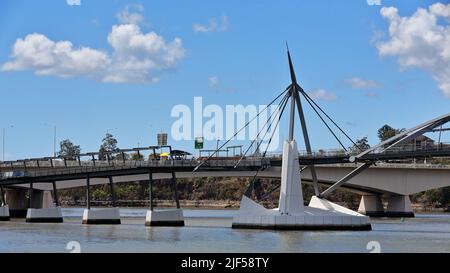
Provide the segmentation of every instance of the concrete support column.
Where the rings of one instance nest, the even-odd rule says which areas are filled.
[[[113,208],[107,208],[89,209],[85,209],[83,215],[82,224],[121,224],[120,213],[119,208],[115,207]]]
[[[172,187],[174,194],[174,196],[176,204],[177,209],[180,209],[180,206],[178,193],[176,179],[175,173],[173,171],[172,173]]]
[[[90,208],[90,202],[91,198],[90,189],[90,179],[89,175],[87,175],[86,182],[86,204],[88,211]]]
[[[3,187],[0,187],[0,196],[1,194],[0,202],[1,200],[0,209],[0,221],[8,221],[10,220],[9,207],[6,203],[4,194],[4,190]]]
[[[149,175],[150,197],[150,204],[151,202],[150,208],[147,212],[145,224],[147,226],[184,226],[184,218],[183,211],[180,207],[179,199],[177,189],[175,173],[172,173],[172,189],[174,192],[174,196],[176,203],[176,209],[160,210],[153,210],[153,206],[152,185],[153,183],[152,174],[150,171]]]
[[[381,196],[377,195],[363,195],[361,198],[360,204],[358,210],[359,213],[364,214],[367,216],[374,217],[381,217],[385,216],[384,208],[382,203]]]
[[[63,221],[62,212],[60,207],[54,207],[50,208],[38,208],[40,209],[30,208],[28,209],[26,218],[26,222],[33,223],[62,223]]]
[[[32,190],[31,193],[31,198],[29,201],[29,208],[34,208],[36,209],[43,208],[44,204],[44,191],[40,190]]]
[[[0,206],[0,221],[9,221],[10,219],[9,206],[7,205],[2,205],[4,206]]]
[[[109,181],[111,196],[112,206],[115,207],[116,207],[116,197],[115,190],[113,182],[113,178],[111,177],[109,177]]]
[[[154,208],[153,199],[153,175],[151,171],[149,171],[149,203],[150,209],[152,212]]]
[[[56,182],[54,181],[52,182],[53,192],[53,196],[54,206],[57,207],[59,206],[58,192],[57,191]]]
[[[119,208],[115,207],[111,208],[107,208],[91,209],[90,198],[91,200],[90,185],[90,176],[88,175],[86,179],[86,198],[87,208],[84,210],[83,215],[82,224],[121,224],[120,213]],[[113,205],[115,205],[115,196],[114,189],[112,183],[113,182],[112,177],[109,177],[109,180],[111,188],[111,192],[113,200]]]
[[[50,191],[38,191],[34,190],[30,192],[31,196],[29,203],[31,204],[27,211],[26,222],[33,223],[63,223],[63,218],[61,209],[59,206],[55,206],[53,197]]]
[[[412,210],[410,199],[408,195],[403,195],[399,196],[391,196],[388,200],[387,211],[386,209],[385,215],[388,217],[414,217],[414,213]]]
[[[52,195],[51,191],[43,191],[42,196],[42,208],[53,208],[58,206],[56,204],[55,206],[55,201]]]
[[[0,203],[1,206],[6,205],[5,195],[3,186],[1,186],[0,189],[0,193],[1,197],[0,202],[1,200],[1,205]]]
[[[5,192],[5,201],[7,205],[8,203],[10,216],[12,218],[25,218],[27,213],[28,204],[26,196],[27,190],[28,189],[6,189]]]

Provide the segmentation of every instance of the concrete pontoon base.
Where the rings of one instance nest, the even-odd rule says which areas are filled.
[[[120,213],[119,208],[104,208],[100,209],[84,209],[82,224],[92,224],[96,225],[103,224],[121,224]]]
[[[7,205],[3,205],[5,206],[0,206],[0,221],[10,221],[9,206]]]
[[[26,221],[26,222],[31,223],[62,223],[63,221],[62,212],[60,207],[56,207],[52,208],[45,208],[39,209],[29,208],[27,212]]]
[[[303,213],[287,214],[281,214],[278,208],[271,210],[266,209],[249,198],[244,196],[241,202],[241,207],[238,213],[233,218],[232,228],[261,229],[290,230],[353,230],[357,231],[364,230],[371,230],[371,225],[369,222],[369,217],[360,214],[323,199],[320,199],[314,196],[311,201],[310,206],[304,208]],[[323,205],[329,208],[330,209],[323,209]],[[348,213],[349,210],[353,213]]]
[[[171,209],[167,210],[148,210],[146,216],[145,226],[184,226],[184,221],[183,210],[181,209]]]

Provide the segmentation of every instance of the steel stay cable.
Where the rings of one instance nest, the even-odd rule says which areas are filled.
[[[196,166],[192,172],[194,172],[198,170],[201,166],[209,160],[222,148],[227,144],[239,133],[244,129],[252,122],[264,111],[270,106],[288,90],[290,86],[282,92],[265,107],[254,117],[250,120],[240,129],[229,139],[222,145],[211,154],[208,158],[204,160]]]
[[[256,137],[251,143],[250,145],[241,157],[234,167],[235,168],[237,167],[248,152],[255,142],[259,137],[260,134],[266,126],[268,124],[273,122],[272,116],[276,113],[278,115],[279,112],[280,114],[280,110],[282,106],[285,102],[289,96],[286,93],[285,95],[280,102],[275,112],[271,113],[271,114],[268,119],[264,125],[258,133]],[[264,139],[271,126],[268,126],[266,131],[262,139]],[[258,150],[261,143],[258,142],[256,148],[256,150]]]

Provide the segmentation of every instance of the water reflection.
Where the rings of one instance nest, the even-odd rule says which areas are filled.
[[[287,232],[277,232],[277,234],[279,238],[280,245],[280,249],[284,249],[289,250],[295,249],[302,245],[302,241],[304,240],[305,232],[289,231],[285,231]]]
[[[147,240],[152,241],[158,242],[159,241],[168,241],[175,242],[180,241],[180,232],[182,228],[183,227],[146,227]]]
[[[67,252],[66,245],[69,241],[79,241],[83,252],[369,252],[366,248],[368,241],[379,241],[382,252],[450,252],[450,218],[446,214],[442,217],[422,215],[413,219],[406,219],[403,223],[398,219],[372,219],[373,231],[287,231],[232,229],[230,216],[233,212],[208,210],[196,211],[186,210],[186,227],[144,227],[146,209],[121,210],[122,218],[122,225],[81,225],[81,218],[82,210],[70,209],[69,213],[71,217],[65,218],[65,222],[61,224],[33,224],[27,223],[22,219],[14,219],[10,222],[0,222],[0,252]]]
[[[83,230],[83,238],[85,238],[87,242],[107,242],[116,238],[116,232],[119,226],[117,225],[81,225],[81,229]]]

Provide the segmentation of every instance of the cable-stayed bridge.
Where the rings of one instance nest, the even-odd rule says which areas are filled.
[[[105,157],[101,158],[98,152],[69,155],[71,156],[35,158],[0,162],[0,183],[3,218],[9,219],[9,211],[26,211],[28,221],[62,221],[57,194],[58,189],[86,186],[87,209],[83,222],[88,223],[119,223],[118,210],[91,211],[90,202],[91,198],[90,185],[109,183],[111,190],[111,200],[115,208],[114,183],[123,182],[148,181],[150,190],[150,210],[147,221],[149,225],[179,225],[183,223],[176,186],[176,177],[211,176],[233,176],[252,177],[247,193],[253,188],[255,180],[261,177],[281,178],[281,193],[293,190],[300,179],[313,185],[318,206],[323,206],[327,196],[339,187],[363,193],[360,210],[369,214],[381,215],[385,211],[381,203],[381,197],[387,193],[389,197],[387,212],[395,216],[412,214],[408,195],[414,192],[397,188],[428,189],[427,183],[433,187],[450,186],[450,172],[445,168],[393,168],[395,172],[380,168],[382,162],[450,157],[450,145],[440,142],[422,146],[413,145],[411,140],[426,133],[435,132],[441,133],[450,129],[444,127],[450,120],[450,114],[441,116],[404,131],[368,149],[360,148],[339,125],[298,85],[289,52],[288,57],[292,83],[268,104],[266,108],[277,102],[278,107],[246,150],[237,156],[229,157],[218,157],[219,152],[233,140],[234,136],[206,158],[188,159],[176,156],[171,146],[161,146],[139,147],[106,152]],[[312,152],[302,105],[301,96],[317,115],[343,149],[336,151],[322,151]],[[293,146],[279,154],[268,153],[267,148],[263,153],[249,154],[250,149],[255,146],[257,151],[272,127],[278,127],[283,113],[289,104],[290,108],[289,141]],[[153,179],[169,178],[178,209],[160,215],[153,210]],[[294,138],[294,112],[298,113],[306,151],[297,151]],[[125,154],[131,152],[139,154],[145,151],[151,151],[154,155],[146,159],[139,156],[140,160],[127,160]],[[334,127],[353,144],[353,149],[348,149],[337,136]],[[280,205],[287,206],[284,213],[288,215],[290,210],[296,211],[295,206],[285,204],[280,196]],[[168,149],[168,157],[159,157],[156,150]],[[341,217],[351,213],[339,208],[334,208]],[[293,161],[285,168],[286,154],[291,154],[288,158]],[[249,125],[254,119],[236,132],[235,136]],[[53,206],[43,202],[45,198],[52,200]],[[385,182],[393,179],[392,187],[386,186]],[[51,195],[44,196],[44,191],[52,191]],[[436,183],[428,182],[435,176]],[[263,211],[251,203],[255,210]],[[395,181],[401,182],[404,186],[399,186]],[[319,184],[327,189],[321,191]],[[284,172],[290,173],[289,177],[285,177]],[[332,202],[325,205],[333,207]],[[320,216],[322,212],[313,211]],[[269,145],[272,140],[273,134],[269,139]],[[119,154],[123,160],[117,160]],[[332,166],[329,164],[346,164]]]

